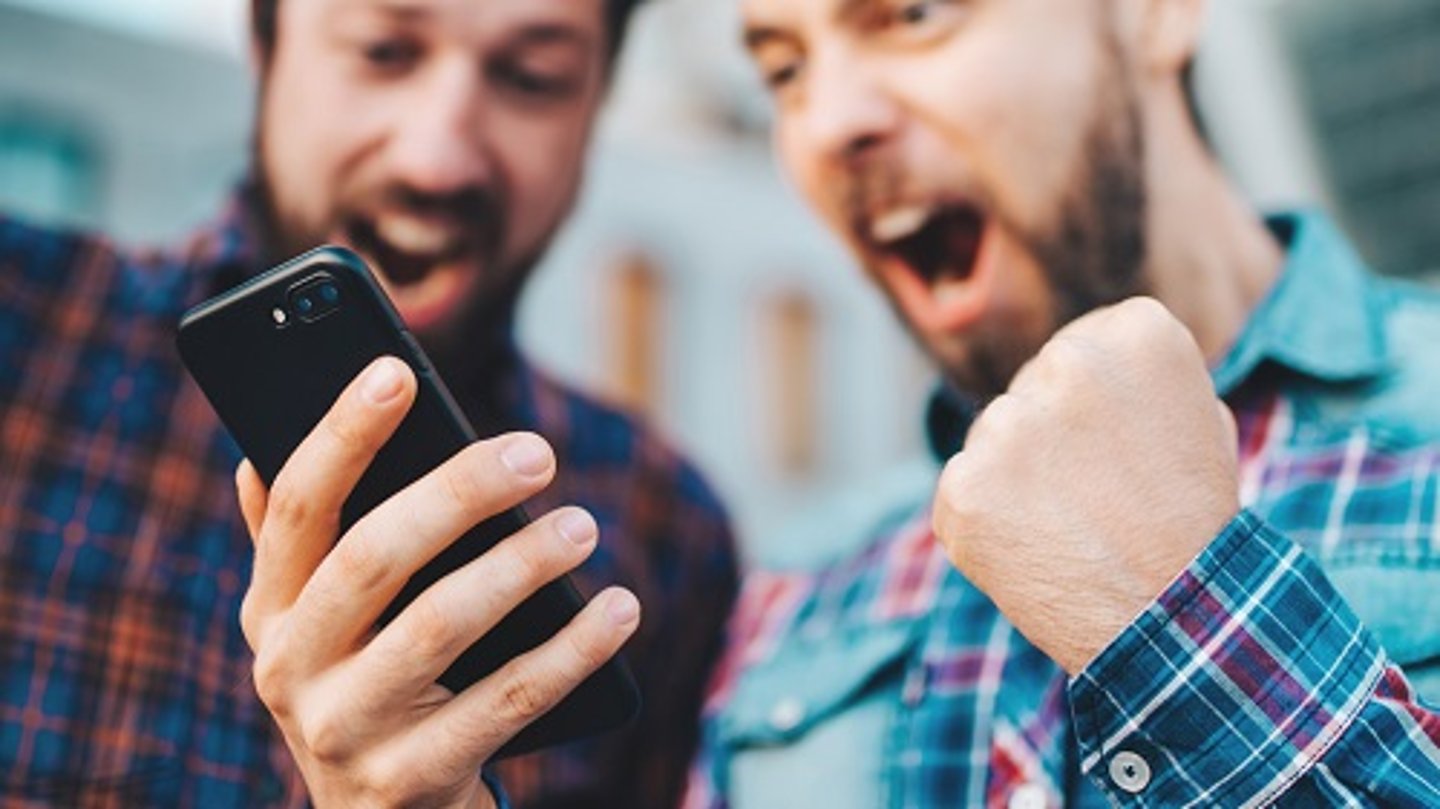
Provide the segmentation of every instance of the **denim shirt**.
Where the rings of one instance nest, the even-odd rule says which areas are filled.
[[[1370,275],[1343,236],[1322,215],[1298,213],[1269,220],[1289,256],[1282,275],[1213,373],[1217,389],[1238,417],[1243,511],[1207,551],[1098,661],[1073,681],[1013,629],[992,603],[953,569],[928,528],[937,467],[963,440],[965,415],[950,396],[938,393],[929,424],[935,457],[848,497],[776,544],[790,558],[750,574],[731,626],[730,648],[711,686],[704,738],[685,805],[695,807],[846,807],[1011,806],[1278,802],[1293,805],[1353,798],[1386,801],[1440,795],[1436,744],[1409,746],[1422,733],[1375,731],[1370,722],[1386,723],[1392,702],[1440,697],[1440,294]],[[1275,662],[1328,710],[1251,726],[1229,719],[1275,705],[1264,683],[1223,710],[1206,690],[1234,681],[1228,659],[1202,659],[1165,708],[1189,721],[1178,732],[1105,689],[1120,680],[1139,691],[1163,684],[1167,660],[1144,647],[1173,627],[1187,608],[1186,588],[1241,599],[1263,590],[1263,611],[1311,632],[1308,643]],[[1149,754],[1140,791],[1129,760],[1099,739],[1123,737],[1127,725],[1140,730],[1124,744]],[[1246,762],[1261,754],[1279,769],[1247,765],[1224,777],[1208,772],[1233,753]],[[1216,625],[1242,639],[1271,626],[1223,615]],[[1189,755],[1198,735],[1216,745],[1208,755]],[[1305,740],[1328,740],[1323,761]],[[1415,706],[1434,735],[1440,720]],[[1383,755],[1407,765],[1382,767]],[[1243,575],[1219,575],[1238,563]],[[1407,768],[1412,779],[1384,775]],[[1372,769],[1346,770],[1353,759]]]

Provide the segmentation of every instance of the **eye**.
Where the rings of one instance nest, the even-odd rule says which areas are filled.
[[[898,42],[922,43],[943,39],[945,35],[956,29],[968,14],[968,4],[959,0],[904,0],[891,5],[879,15],[875,23],[876,32]]]
[[[363,58],[370,67],[385,72],[400,72],[414,65],[420,57],[421,49],[415,41],[404,39],[384,39],[366,43],[362,47]]]
[[[560,74],[530,69],[519,63],[511,60],[503,60],[493,65],[490,72],[493,81],[504,89],[512,91],[519,95],[539,100],[556,100],[570,98],[578,89],[581,83],[570,74]]]
[[[773,91],[782,89],[794,81],[800,71],[800,64],[795,61],[790,61],[773,68],[765,70],[763,74],[763,79],[766,85]]]
[[[896,15],[900,23],[906,25],[920,25],[928,21],[933,15],[933,7],[929,0],[923,0],[919,2],[910,3],[901,7]]]

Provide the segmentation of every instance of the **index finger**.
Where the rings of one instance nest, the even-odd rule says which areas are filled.
[[[337,539],[342,506],[376,454],[403,420],[417,392],[414,374],[404,362],[392,357],[378,358],[348,385],[327,413],[286,462],[270,490],[257,548],[250,596],[265,609],[282,608],[292,603]]]

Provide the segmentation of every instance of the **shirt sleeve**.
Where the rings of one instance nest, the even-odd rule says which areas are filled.
[[[512,805],[509,800],[498,777],[491,767],[486,767],[482,769],[482,780],[486,788],[488,788],[495,802],[495,809],[512,809]]]
[[[1433,806],[1440,802],[1440,713],[1424,705],[1313,560],[1301,548],[1248,512],[1242,512],[1146,611],[1069,684],[1083,772],[1118,805]]]

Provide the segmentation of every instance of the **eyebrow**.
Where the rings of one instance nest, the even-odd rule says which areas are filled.
[[[840,0],[833,14],[834,19],[840,23],[852,23],[876,12],[877,0]]]
[[[742,39],[745,48],[750,51],[754,51],[772,42],[784,40],[793,40],[793,35],[781,28],[768,25],[746,25],[743,32]]]
[[[520,32],[517,38],[523,44],[533,44],[540,45],[553,43],[562,44],[572,44],[585,49],[593,47],[592,37],[586,33],[572,26],[558,23],[538,23],[526,27]]]
[[[422,21],[435,15],[431,4],[412,0],[379,0],[370,4],[371,10],[407,21]]]
[[[778,40],[793,40],[795,36],[785,29],[774,25],[761,23],[745,26],[742,38],[744,46],[752,51]],[[876,4],[876,0],[837,0],[831,14],[834,20],[841,23],[850,22],[870,12]]]

